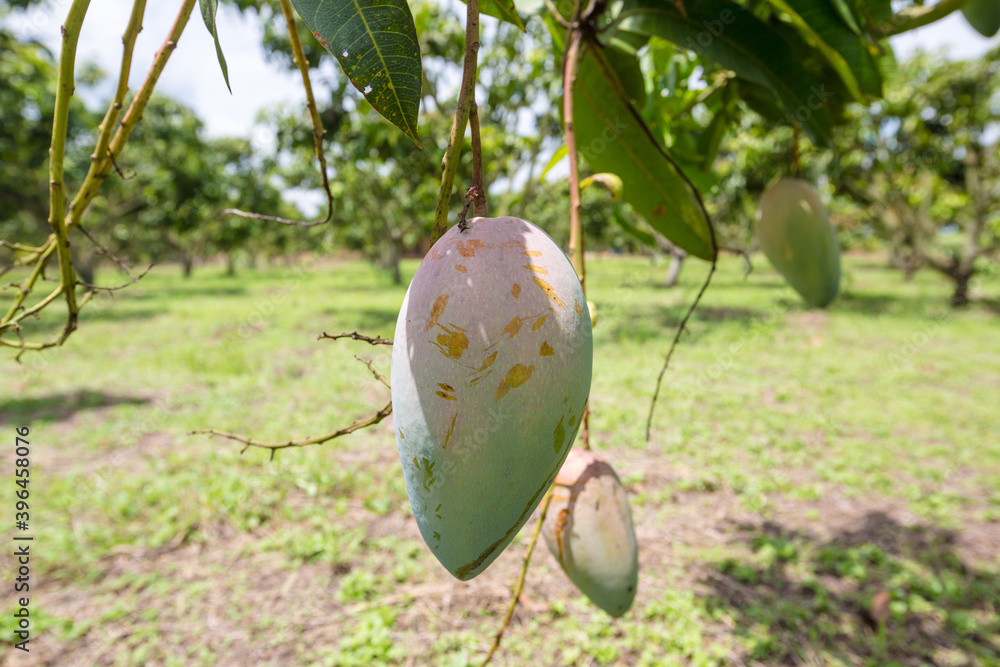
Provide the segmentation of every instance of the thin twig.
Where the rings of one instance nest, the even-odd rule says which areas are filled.
[[[449,142],[443,160],[442,177],[431,240],[431,246],[447,231],[448,216],[455,176],[460,156],[466,128],[474,99],[478,51],[480,47],[479,40],[479,0],[467,0],[465,47],[462,82],[458,99],[458,104],[450,133]]]
[[[86,287],[93,292],[115,292],[126,288],[138,282],[147,275],[156,264],[152,263],[141,273],[136,276],[132,276],[130,272],[128,273],[130,280],[117,286],[112,287],[98,286],[82,281],[78,281],[78,284]]]
[[[129,266],[99,242],[96,239],[93,235],[80,224],[76,226],[83,235],[93,243],[100,253],[109,259],[119,267],[127,275],[131,278],[131,271]],[[84,284],[82,281],[80,284]]]
[[[475,215],[481,217],[487,217],[487,205],[486,194],[483,181],[482,154],[478,107],[473,95],[470,111],[469,122],[471,134],[472,168],[472,186],[468,192],[472,193]]]
[[[295,16],[289,0],[279,0],[287,26],[295,63],[298,67],[302,78],[312,125],[316,157],[319,163],[323,189],[326,195],[328,207],[327,214],[321,221],[303,221],[291,220],[280,217],[244,211],[233,208],[224,210],[222,214],[229,214],[241,217],[301,227],[312,227],[324,224],[331,220],[334,212],[334,200],[327,175],[327,164],[323,147],[323,141],[326,133],[314,97],[309,74],[309,64],[302,47]]]
[[[115,94],[99,127],[99,135],[91,158],[92,164],[98,163],[107,155],[112,161],[113,166],[118,169],[108,148],[127,92],[135,41],[142,29],[142,23],[146,4],[146,0],[135,0],[129,22],[123,37],[123,56]]]
[[[327,339],[335,340],[343,338],[349,338],[353,340],[358,340],[370,343],[372,345],[393,345],[393,339],[386,339],[378,337],[373,338],[362,335],[356,332],[336,334],[332,335],[324,332],[316,338],[318,339],[316,340]]]
[[[391,414],[392,410],[391,401],[373,415],[369,417],[356,420],[351,424],[334,432],[297,441],[275,442],[266,442],[257,440],[240,435],[211,429],[205,429],[190,431],[189,435],[202,434],[222,437],[245,444],[240,451],[241,455],[251,447],[256,447],[271,450],[271,459],[273,460],[275,452],[280,449],[318,445],[379,423]]]
[[[372,360],[367,360],[355,355],[355,359],[365,364],[371,372],[377,381],[381,382],[385,386],[391,390],[391,386],[388,380],[374,368]]]
[[[505,632],[510,623],[523,590],[529,563],[538,540],[552,497],[552,488],[550,487],[541,505],[541,511],[526,552],[518,579],[513,590],[513,594],[502,624],[487,655],[480,667],[485,667],[491,660],[499,647]]]

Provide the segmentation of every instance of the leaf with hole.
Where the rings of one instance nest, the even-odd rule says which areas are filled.
[[[420,147],[417,124],[422,80],[422,66],[416,30],[412,15],[405,0],[292,0],[294,6],[320,44],[335,56],[351,82],[365,97],[375,110],[401,130]]]

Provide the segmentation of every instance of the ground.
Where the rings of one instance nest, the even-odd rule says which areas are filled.
[[[979,282],[979,303],[960,312],[947,308],[948,285],[928,272],[907,283],[878,256],[847,258],[842,296],[826,311],[807,311],[761,257],[746,280],[737,259],[726,259],[673,358],[648,444],[643,439],[649,401],[668,342],[706,270],[689,261],[678,288],[662,288],[667,267],[642,258],[593,257],[588,266],[590,297],[598,307],[592,399],[592,445],[610,458],[628,488],[640,549],[640,590],[630,613],[613,621],[576,592],[543,544],[536,550],[521,603],[495,662],[500,665],[1000,665],[1000,313],[1000,272]],[[322,331],[391,335],[403,291],[364,263],[303,259],[226,278],[221,267],[204,267],[189,281],[172,267],[158,267],[138,285],[94,304],[65,348],[4,363],[0,395],[0,425],[13,442],[15,427],[31,427],[31,654],[4,648],[2,665],[466,665],[481,661],[501,621],[534,521],[484,574],[469,582],[456,581],[429,555],[410,513],[390,421],[322,446],[282,451],[276,457],[188,431],[213,427],[267,439],[297,438],[332,431],[385,405],[389,394],[353,356],[363,356],[388,375],[389,348],[316,338]],[[11,646],[13,599],[6,594],[0,624],[5,648]],[[14,454],[7,452],[0,477],[12,486]],[[13,573],[15,562],[5,547],[1,571]],[[55,331],[55,322],[41,321],[35,331]]]

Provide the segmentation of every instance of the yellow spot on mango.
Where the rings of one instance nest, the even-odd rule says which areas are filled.
[[[470,258],[475,256],[475,249],[468,247],[461,247],[461,245],[458,249],[459,255],[465,258]]]
[[[548,342],[547,340],[541,344],[539,355],[543,357],[552,356],[554,355],[554,350]]]
[[[509,339],[513,339],[519,331],[523,322],[520,317],[515,316],[505,327],[502,332],[502,334],[508,334]]]
[[[512,285],[511,291],[512,295],[516,298],[520,296],[519,295],[521,290],[520,285],[516,283]]]
[[[536,276],[532,276],[534,281],[543,291],[548,299],[561,308],[566,308],[566,304],[562,300],[555,292],[551,285],[542,279]]]
[[[575,425],[576,421],[576,417],[575,416],[571,416],[569,423],[569,424],[571,427]]]
[[[445,440],[442,448],[446,449],[452,435],[457,420],[458,412],[453,417],[449,428],[446,434]],[[439,511],[441,506],[440,504],[435,511]]]
[[[456,401],[457,399],[456,397],[446,393],[442,391],[436,391],[435,394],[440,397],[445,399],[448,400]]]
[[[533,257],[538,257],[542,256],[542,252],[541,251],[533,250],[529,250],[522,253],[526,256]]]
[[[582,309],[578,301],[579,300],[574,299],[574,308],[575,312],[579,315],[582,315]]]
[[[449,392],[454,392],[455,390],[453,387],[446,383],[438,383],[438,386],[442,389]]]
[[[467,271],[466,267],[462,265],[456,265],[455,268],[458,272],[466,273]]]
[[[520,364],[515,364],[507,373],[504,379],[502,380],[495,393],[494,400],[497,401],[508,393],[510,389],[518,387],[522,385],[532,376],[534,365],[527,366]]]
[[[543,315],[538,318],[532,326],[532,331],[536,331],[544,324],[547,319],[547,315]]]
[[[494,362],[498,354],[498,351],[494,351],[494,352],[484,359],[482,366],[478,370],[480,371],[485,370],[491,366]]]
[[[438,296],[433,305],[430,313],[425,323],[424,330],[426,332],[433,328],[443,313],[447,305],[449,299],[448,295],[443,295]]]
[[[445,333],[437,335],[437,343],[434,343],[445,356],[455,360],[459,359],[469,346],[469,342],[467,336],[463,332],[449,329],[439,325]]]
[[[530,271],[540,274],[547,275],[548,271],[544,267],[533,265],[527,264],[529,265],[523,265],[523,268],[527,269]]]

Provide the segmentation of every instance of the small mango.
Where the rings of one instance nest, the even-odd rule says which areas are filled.
[[[576,587],[599,607],[613,617],[620,617],[631,607],[636,593],[638,578],[637,544],[626,492],[612,466],[600,455],[588,450],[573,448],[555,480],[551,500],[542,529],[543,536],[549,549]]]
[[[814,188],[804,181],[795,179],[782,179],[766,191],[761,200],[756,219],[756,232],[760,247],[774,267],[807,304],[813,307],[824,307],[833,301],[838,294],[841,274],[840,248],[836,233]]]

